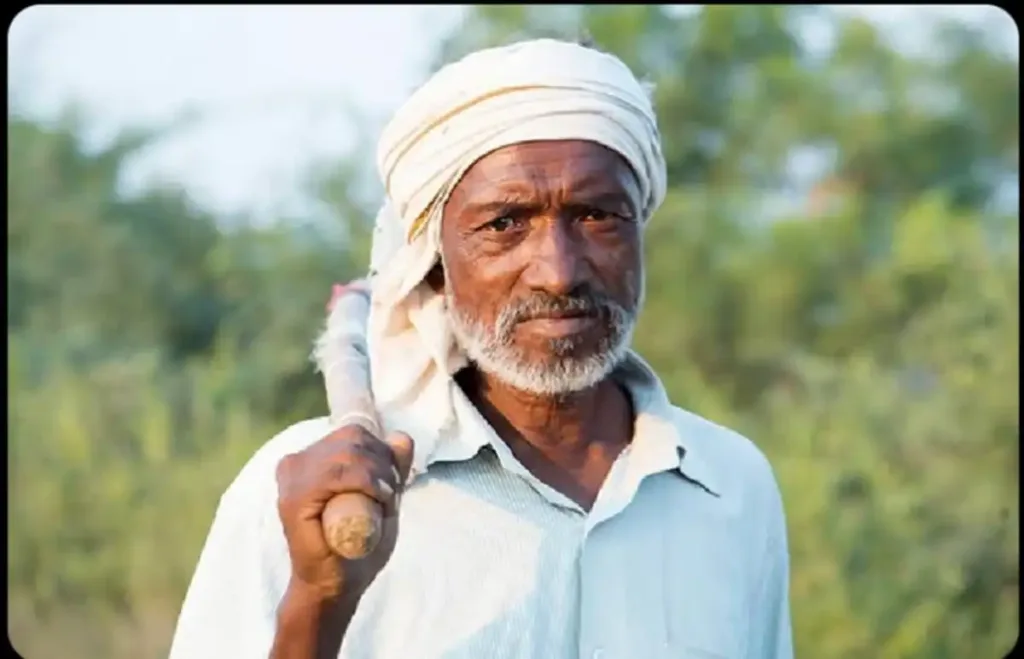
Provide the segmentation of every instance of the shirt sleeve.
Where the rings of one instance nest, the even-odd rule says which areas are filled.
[[[267,546],[273,536],[264,521],[268,508],[276,514],[276,506],[259,492],[245,492],[238,481],[222,497],[181,609],[168,659],[222,659],[228,657],[243,659],[265,659],[269,654],[276,626],[276,608],[281,596],[280,579],[275,578],[273,561]]]
[[[754,623],[749,645],[748,659],[793,659],[793,650],[789,595],[789,559],[786,522],[780,493],[773,479],[767,514],[767,524],[759,592],[754,602],[752,617]]]

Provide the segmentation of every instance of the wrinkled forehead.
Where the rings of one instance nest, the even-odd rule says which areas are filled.
[[[555,194],[567,201],[578,195],[619,195],[636,207],[640,202],[640,181],[633,168],[621,154],[597,142],[585,140],[537,140],[508,145],[492,151],[475,162],[455,185],[448,203],[455,208],[494,201],[496,197],[523,198],[546,196]]]

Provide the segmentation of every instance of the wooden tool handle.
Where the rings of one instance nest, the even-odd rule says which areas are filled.
[[[365,334],[370,302],[366,285],[358,284],[335,291],[326,334],[315,353],[319,368],[324,375],[333,426],[338,427],[350,424],[360,425],[368,432],[379,439],[383,437],[370,391],[370,377]],[[382,535],[383,511],[378,502],[361,493],[345,493],[334,497],[327,504],[322,515],[323,532],[329,547],[338,555],[349,560],[356,560],[366,557],[376,549]]]
[[[383,510],[378,502],[362,493],[345,493],[336,496],[328,502],[322,515],[323,530],[327,543],[336,554],[348,560],[356,560],[364,558],[373,552],[381,538],[383,522]]]
[[[350,492],[336,495],[328,501],[322,514],[321,519],[325,539],[332,551],[339,556],[348,560],[358,560],[366,557],[374,551],[381,538],[383,529],[383,508],[379,502],[362,493]],[[371,420],[365,411],[369,409],[364,402],[354,397],[350,402],[353,409],[365,412],[350,419],[346,425],[358,425],[375,437],[381,437],[381,431],[377,423]]]

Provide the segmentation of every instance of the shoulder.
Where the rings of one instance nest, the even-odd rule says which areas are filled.
[[[331,429],[327,416],[300,421],[286,428],[270,439],[259,448],[242,468],[221,499],[221,508],[237,501],[251,506],[254,501],[261,501],[269,498],[276,499],[276,471],[278,463],[285,456],[302,450],[323,438]]]
[[[753,441],[740,433],[689,411],[673,406],[673,418],[676,428],[683,440],[699,457],[709,475],[719,486],[724,496],[739,499],[744,508],[757,510],[760,514],[769,513],[782,515],[782,499],[775,472],[766,455]]]

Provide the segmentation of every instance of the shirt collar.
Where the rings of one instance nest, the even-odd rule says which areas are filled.
[[[631,351],[612,376],[625,387],[632,397],[636,416],[633,449],[649,454],[652,464],[673,464],[683,478],[695,483],[702,489],[714,496],[721,496],[720,481],[697,441],[686,432],[679,411],[671,404],[660,380],[649,365],[638,355]],[[479,450],[497,440],[497,436],[457,386],[453,386],[453,403],[457,409],[462,408],[460,418],[482,424],[480,428],[472,429],[468,428],[445,438],[427,460],[427,468],[431,463],[467,460],[478,454]]]
[[[663,386],[651,367],[636,353],[631,352],[616,372],[616,377],[632,395],[636,416],[635,440],[650,446],[658,445],[671,446],[676,452],[679,473],[688,480],[694,482],[703,489],[714,496],[721,496],[721,482],[698,441],[689,433],[680,413],[671,403]]]

